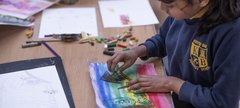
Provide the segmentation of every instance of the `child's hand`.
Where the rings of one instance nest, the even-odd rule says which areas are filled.
[[[114,72],[114,69],[116,65],[120,62],[124,62],[124,63],[117,71],[119,75],[120,73],[121,72],[132,65],[133,63],[134,65],[134,63],[138,57],[138,56],[135,51],[136,50],[128,50],[130,51],[126,51],[117,53],[111,58],[107,61],[108,69],[112,72]]]
[[[121,72],[132,65],[136,61],[138,57],[146,56],[147,50],[145,46],[141,45],[141,46],[136,47],[130,50],[117,53],[111,58],[107,61],[108,69],[112,72],[113,72],[116,65],[120,62],[124,62],[124,64],[119,68],[117,72],[118,72],[119,75],[120,73]]]
[[[168,92],[173,91],[178,93],[180,89],[180,88],[184,81],[178,78],[174,77],[162,77],[157,75],[153,76],[151,76],[143,75],[136,79],[130,81],[128,84],[129,87],[127,88],[130,90],[134,90],[134,93],[138,93],[153,92]]]

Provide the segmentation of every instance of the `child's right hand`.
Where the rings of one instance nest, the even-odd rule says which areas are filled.
[[[125,63],[121,66],[120,67],[117,71],[118,74],[120,74],[120,72],[121,72],[132,65],[133,63],[134,65],[134,63],[138,57],[135,51],[133,50],[128,50],[130,51],[125,51],[116,53],[116,54],[107,61],[108,69],[112,72],[114,72],[114,69],[116,65],[120,62],[124,62]]]
[[[107,63],[109,71],[114,72],[114,69],[116,65],[120,62],[124,62],[124,63],[117,71],[118,75],[119,74],[124,70],[132,65],[136,61],[138,57],[145,56],[146,51],[146,47],[144,46],[139,46],[135,48],[130,50],[116,53],[115,55],[108,60],[107,59]]]

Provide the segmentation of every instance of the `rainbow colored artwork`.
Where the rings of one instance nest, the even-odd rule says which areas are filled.
[[[129,80],[125,80],[119,83],[114,83],[108,82],[101,80],[101,76],[107,71],[108,71],[107,66],[106,64],[100,63],[91,63],[89,67],[90,67],[90,74],[92,81],[92,86],[93,86],[96,98],[97,107],[100,108],[125,108],[143,105],[152,108],[173,108],[173,105],[170,98],[166,94],[162,93],[151,93],[139,94],[135,94],[132,92],[127,90],[127,88],[123,89],[117,89],[120,87],[125,86],[128,81]],[[132,79],[137,78],[138,75],[156,75],[156,72],[153,64],[134,64],[123,72],[125,74]]]

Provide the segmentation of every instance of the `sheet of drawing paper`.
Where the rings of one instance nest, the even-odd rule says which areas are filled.
[[[133,26],[148,25],[160,23],[159,22],[157,18],[152,9],[148,0],[111,0],[113,1],[108,0],[106,1],[99,1],[99,5],[104,27],[120,27]],[[121,16],[127,16],[129,20],[129,23],[127,24],[121,22]]]
[[[96,63],[91,63],[89,67],[90,67],[90,75],[92,82],[92,86],[93,86],[96,98],[96,101],[98,108],[123,108],[128,106],[141,105],[147,105],[154,106],[154,108],[173,108],[173,106],[171,102],[168,98],[166,94],[160,93],[151,93],[139,94],[135,94],[131,91],[128,91],[127,88],[123,89],[118,89],[118,88],[127,84],[128,80],[125,80],[120,83],[114,83],[108,82],[101,80],[101,76],[107,71],[108,71],[107,66],[106,64]],[[128,75],[131,79],[137,78],[138,75],[156,75],[156,72],[153,64],[136,64],[124,71],[124,74]]]
[[[34,14],[50,6],[59,1],[60,0],[54,0],[56,1],[52,2],[45,0],[0,0],[0,14],[5,15],[11,16],[23,19],[25,19]]]
[[[63,89],[60,80],[55,66],[48,66],[44,67],[26,70],[13,72],[4,74],[0,74],[0,108],[69,108],[69,105]]]
[[[97,24],[96,13],[95,8],[61,8],[57,9],[48,9],[43,12],[41,23],[40,27],[39,38],[44,38],[45,35],[58,34],[75,34],[83,32],[92,34],[90,35],[93,36],[98,36],[98,29]]]

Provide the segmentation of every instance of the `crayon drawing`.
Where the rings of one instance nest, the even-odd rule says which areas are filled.
[[[92,81],[92,86],[93,86],[96,98],[96,101],[98,108],[126,108],[131,106],[135,106],[144,105],[153,108],[172,108],[172,104],[170,100],[170,98],[168,98],[166,94],[160,93],[151,93],[139,94],[135,94],[132,92],[127,90],[127,88],[121,89],[117,89],[120,87],[124,86],[129,80],[125,79],[125,80],[119,83],[114,83],[101,80],[102,75],[107,71],[108,71],[107,66],[106,64],[97,63],[93,63],[89,65],[90,69],[90,74]],[[153,64],[135,64],[123,72],[125,74],[132,79],[137,78],[137,75],[156,75],[156,72]]]

